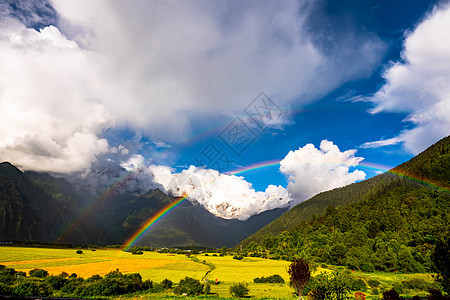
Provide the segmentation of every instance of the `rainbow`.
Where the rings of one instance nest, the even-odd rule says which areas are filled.
[[[54,243],[64,242],[64,241],[71,231],[85,218],[87,214],[97,206],[101,204],[121,186],[127,179],[131,177],[131,172],[126,172],[120,177],[101,192],[98,196],[93,198],[85,203],[79,211],[68,223],[60,232],[55,239]]]
[[[147,221],[128,239],[124,245],[124,251],[128,251],[139,238],[151,227],[176,207],[183,202],[188,198],[188,197],[187,193],[181,197],[176,198],[175,200],[163,208],[159,211]]]
[[[166,215],[176,207],[188,198],[188,194],[178,198],[159,211],[141,226],[127,241],[124,245],[124,251],[128,251],[138,239],[144,235],[147,230],[151,228],[154,224]],[[389,166],[364,161],[359,163],[356,167],[360,167],[392,174],[418,182],[443,191],[449,192],[449,189],[438,186],[431,181],[421,178],[423,179],[416,178]],[[242,167],[225,173],[228,175],[240,175],[262,170],[268,168],[279,166],[281,160],[268,160],[270,161],[261,162]]]

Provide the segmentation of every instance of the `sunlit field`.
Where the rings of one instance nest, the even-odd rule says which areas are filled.
[[[211,290],[214,299],[231,297],[229,289],[233,283],[247,282],[251,298],[282,299],[295,299],[292,288],[289,287],[289,281],[286,269],[290,263],[286,261],[247,257],[241,260],[236,260],[229,256],[217,256],[201,254],[189,257],[185,255],[150,252],[145,252],[141,255],[135,255],[117,250],[83,250],[83,254],[76,254],[76,249],[59,249],[15,247],[0,247],[0,264],[25,272],[35,268],[46,269],[50,274],[58,275],[64,272],[70,274],[74,273],[84,278],[97,274],[102,276],[117,269],[124,273],[140,273],[144,280],[148,279],[159,282],[167,278],[175,283],[187,276],[212,283]],[[352,275],[357,278],[361,278],[367,282],[370,279],[378,279],[381,284],[377,289],[380,294],[371,295],[370,288],[366,293],[369,299],[379,299],[381,292],[391,288],[394,282],[417,278],[432,282],[432,274],[415,274],[383,273],[379,272],[367,273],[353,271]],[[286,280],[285,284],[253,283],[253,279],[257,277],[268,276],[275,274],[282,276]],[[172,291],[167,291],[159,294],[139,294],[128,298],[174,298]],[[313,275],[323,272],[330,272],[337,267],[317,268]],[[202,295],[202,299],[209,298]],[[128,297],[116,297],[122,299]]]

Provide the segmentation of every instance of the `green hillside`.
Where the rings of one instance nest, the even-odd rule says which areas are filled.
[[[332,205],[337,208],[343,206],[370,198],[372,194],[390,184],[400,174],[406,175],[405,183],[411,181],[419,183],[424,181],[441,188],[445,191],[450,189],[450,136],[439,141],[415,157],[388,172],[364,181],[328,191],[319,194],[306,201],[299,204],[240,243],[240,245],[245,246],[253,241],[260,242],[267,236],[276,235],[297,225],[305,221],[309,221],[314,215],[318,216],[324,214],[328,206]],[[408,180],[407,177],[418,179],[416,180]],[[419,187],[422,185],[415,185]]]

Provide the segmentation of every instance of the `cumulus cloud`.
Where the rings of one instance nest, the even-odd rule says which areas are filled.
[[[402,141],[406,149],[412,153],[416,154],[423,150],[437,140],[446,136],[450,133],[450,41],[448,37],[448,28],[450,28],[450,4],[437,7],[411,32],[407,36],[404,43],[402,54],[402,61],[393,63],[383,74],[386,82],[369,100],[376,104],[371,113],[388,112],[405,112],[410,114],[404,121],[413,124],[414,128],[403,131],[400,135],[387,141]],[[377,146],[383,146],[386,141],[377,141],[366,144]]]
[[[199,168],[192,166],[185,170],[179,173],[175,173],[168,167],[151,165],[149,168],[153,174],[156,181],[164,187],[165,191],[175,196],[180,196],[186,193],[189,195],[189,199],[202,205],[209,211],[215,215],[227,219],[233,219],[246,220],[251,216],[267,210],[289,206],[290,199],[286,189],[280,186],[269,185],[265,191],[255,191],[250,183],[246,181],[243,177],[231,175],[227,175],[214,170]]]
[[[113,119],[104,106],[85,96],[92,87],[92,81],[95,81],[95,73],[84,73],[83,67],[90,65],[92,57],[90,53],[79,48],[75,42],[66,39],[56,27],[49,26],[38,31],[28,28],[13,19],[3,18],[0,22],[0,91],[0,160],[8,160],[24,169],[65,173],[88,168],[98,155],[110,152],[108,141],[99,137],[103,130],[113,125]]]
[[[10,4],[1,6],[0,39],[0,104],[1,108],[0,159],[9,160],[25,169],[60,172],[69,172],[86,169],[99,155],[110,152],[110,144],[100,136],[110,126],[125,127],[142,132],[145,136],[167,143],[189,135],[192,121],[199,115],[214,115],[240,112],[259,92],[264,91],[282,108],[297,100],[301,104],[314,101],[348,80],[368,75],[377,64],[383,51],[383,45],[375,36],[350,34],[345,47],[327,47],[327,54],[316,44],[318,37],[312,38],[305,25],[314,5],[314,1],[287,1],[276,4],[270,1],[247,2],[197,1],[74,1],[56,0],[51,2],[53,9],[43,0],[36,6],[24,4],[12,12]],[[274,126],[280,126],[284,121],[278,119]],[[345,63],[352,56],[352,64]],[[37,31],[27,27],[41,28]]]
[[[297,204],[321,192],[344,186],[359,180],[363,180],[366,175],[363,171],[357,170],[350,172],[350,167],[355,167],[364,159],[355,156],[356,150],[348,150],[341,152],[338,147],[330,141],[323,140],[318,149],[312,144],[308,144],[294,151],[290,151],[280,163],[280,171],[286,175],[289,181],[287,189],[294,203]]]

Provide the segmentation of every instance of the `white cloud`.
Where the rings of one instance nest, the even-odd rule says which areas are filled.
[[[0,93],[0,159],[9,161],[25,169],[68,173],[88,168],[98,155],[109,152],[109,146],[106,140],[98,137],[103,130],[113,125],[112,118],[101,104],[86,97],[86,92],[92,88],[92,80],[96,78],[94,73],[84,73],[83,67],[89,66],[91,60],[90,53],[79,48],[75,42],[67,40],[56,27],[50,26],[38,32],[8,18],[0,20]]]
[[[450,40],[448,36],[448,28],[450,28],[450,5],[446,4],[445,6],[436,7],[429,16],[410,33],[405,40],[402,55],[403,61],[394,63],[383,75],[387,82],[382,87],[370,100],[376,104],[373,113],[386,112],[405,112],[410,114],[405,121],[416,125],[413,129],[405,130],[397,137],[389,140],[402,140],[407,150],[415,154],[423,150],[437,140],[450,134]],[[369,143],[374,144],[382,145],[382,141]]]
[[[269,185],[265,191],[255,191],[250,183],[242,177],[231,175],[222,174],[217,171],[190,166],[188,169],[178,173],[174,173],[170,167],[152,165],[148,168],[153,175],[156,182],[160,184],[164,187],[165,191],[175,196],[180,196],[187,192],[189,199],[202,205],[210,212],[220,217],[227,219],[233,219],[246,220],[251,216],[267,210],[288,206],[290,199],[286,190],[280,186]]]
[[[239,112],[263,90],[281,107],[289,106],[294,101],[301,105],[318,99],[346,81],[368,75],[378,63],[384,48],[379,39],[368,35],[350,34],[345,47],[328,47],[326,52],[314,43],[322,38],[307,31],[305,23],[312,12],[313,1],[286,1],[278,4],[268,1],[245,3],[214,1],[121,1],[55,0],[51,1],[58,14],[58,27],[48,26],[38,32],[27,28],[3,11],[0,26],[0,103],[1,109],[0,160],[9,160],[25,169],[60,172],[70,172],[88,168],[98,155],[110,151],[108,142],[100,137],[106,127],[124,127],[141,132],[144,136],[167,143],[189,136],[192,121],[199,115],[211,117]],[[270,126],[282,126],[286,120],[274,120]],[[33,17],[30,22],[44,22]],[[33,6],[24,5],[24,9],[32,10]],[[350,56],[353,64],[347,64]]]
[[[323,140],[320,145],[319,149],[315,148],[313,144],[308,144],[294,151],[290,151],[280,163],[280,171],[286,175],[288,179],[288,191],[295,205],[321,192],[344,186],[359,180],[363,180],[366,175],[363,171],[357,170],[350,172],[348,168],[357,166],[364,158],[354,156],[357,150],[349,150],[342,152],[331,141]]]
[[[389,139],[372,142],[367,142],[360,146],[360,148],[376,148],[386,146],[395,145],[403,141],[402,140],[401,138],[395,137],[396,138],[391,138]]]

